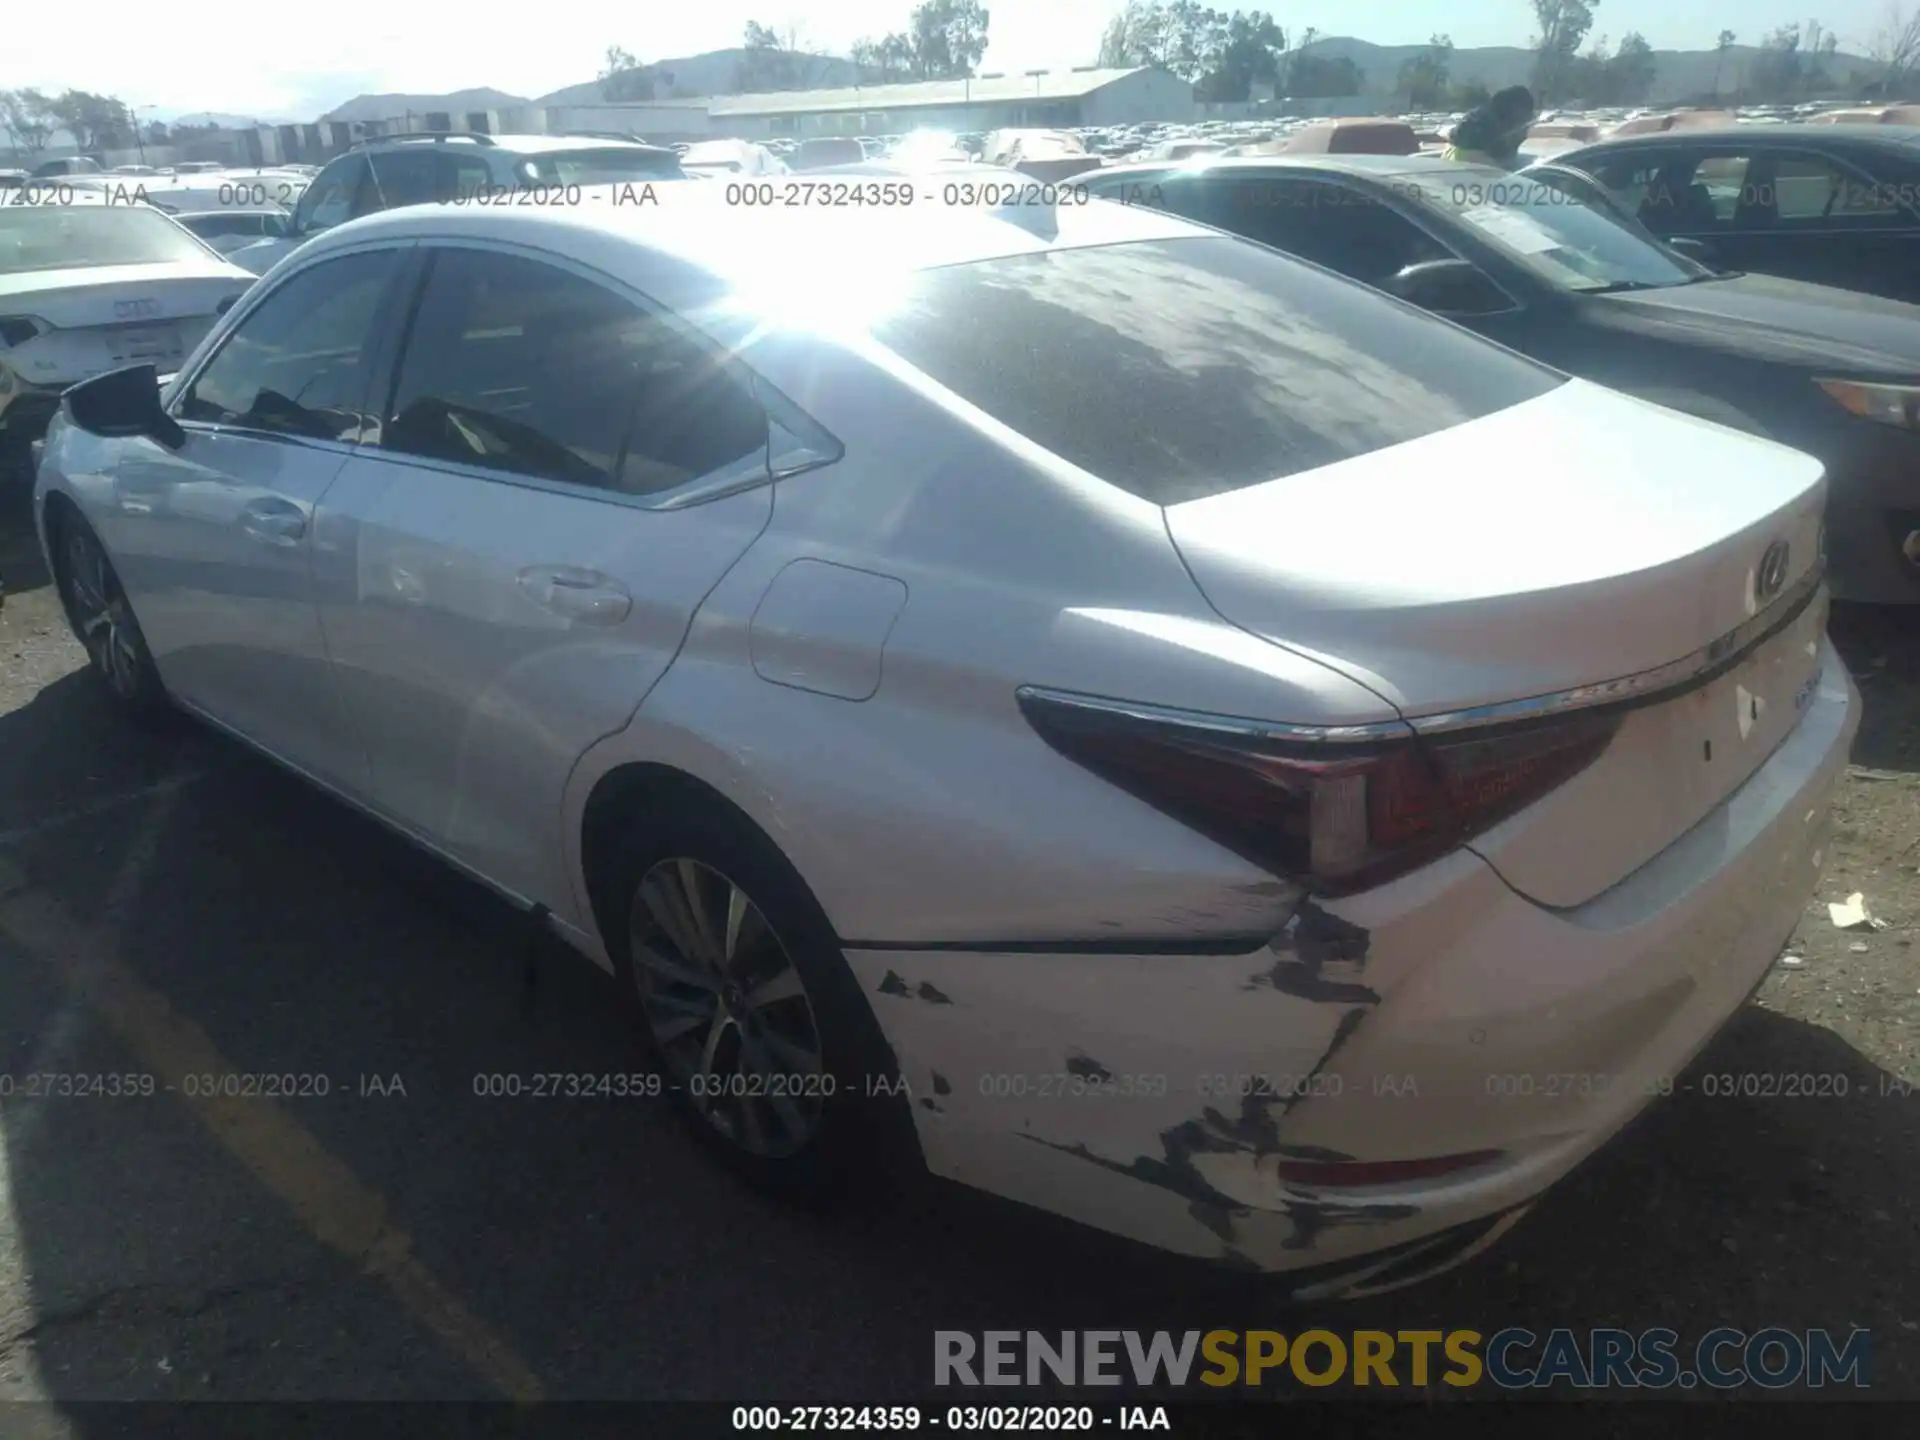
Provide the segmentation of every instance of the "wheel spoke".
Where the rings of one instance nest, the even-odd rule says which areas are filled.
[[[742,927],[753,910],[751,903],[739,886],[729,883],[725,939],[722,955],[723,969],[732,970],[738,950]]]
[[[762,1025],[756,1029],[753,1043],[767,1059],[760,1067],[768,1072],[808,1076],[822,1073],[818,1053]]]
[[[684,905],[673,882],[656,870],[647,876],[640,888],[641,900],[661,932],[685,960],[697,962],[701,959],[696,938]],[[698,983],[711,985],[710,980]]]
[[[746,995],[747,1008],[753,1012],[781,1002],[805,997],[805,988],[797,971],[789,962],[777,973],[755,986]]]
[[[692,933],[699,948],[689,957],[703,960],[719,969],[724,969],[722,948],[713,932],[712,921],[702,890],[701,881],[702,868],[697,862],[683,858],[676,863],[680,891],[684,898]]]
[[[670,981],[713,994],[717,992],[717,979],[708,972],[687,966],[649,946],[643,944],[634,946],[634,959],[655,974]]]

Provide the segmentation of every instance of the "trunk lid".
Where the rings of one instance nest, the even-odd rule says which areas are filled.
[[[154,363],[164,370],[177,367],[212,327],[223,303],[243,295],[253,277],[236,272],[209,256],[206,263],[166,263],[34,273],[0,278],[0,316],[36,321],[39,332],[4,349],[8,365],[36,385],[68,384],[123,365]]]
[[[1169,532],[1210,604],[1234,624],[1342,670],[1416,720],[1624,680],[1707,651],[1789,594],[1819,562],[1824,468],[1806,454],[1575,380],[1542,397],[1438,434],[1298,476],[1168,508]],[[1670,843],[1748,777],[1797,720],[1796,700],[1818,662],[1808,643],[1823,629],[1823,604],[1719,681],[1627,716],[1615,741],[1593,766],[1489,835],[1527,834],[1528,844],[1482,849],[1516,888],[1547,905],[1575,905],[1611,885]],[[1765,563],[1776,543],[1787,546],[1786,565]]]

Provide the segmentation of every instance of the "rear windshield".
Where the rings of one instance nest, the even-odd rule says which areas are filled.
[[[156,211],[140,205],[7,205],[0,205],[0,274],[184,261],[207,262],[209,253],[188,233]]]
[[[1464,423],[1548,392],[1565,377],[1361,287],[1236,238],[1209,237],[1060,250],[924,272],[912,299],[873,328],[882,344],[989,415],[1078,466],[1144,499],[1164,506],[1219,494],[1348,459]]]
[[[539,184],[567,186],[609,184],[685,177],[678,158],[671,150],[657,150],[637,146],[630,148],[606,146],[588,149],[540,154],[523,162],[523,173],[527,179]]]

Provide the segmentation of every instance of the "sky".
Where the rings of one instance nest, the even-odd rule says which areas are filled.
[[[805,49],[842,55],[855,39],[903,28],[914,0],[710,0],[696,5],[660,6],[613,0],[543,0],[536,8],[453,9],[419,0],[289,0],[238,7],[221,16],[143,0],[91,0],[82,37],[76,38],[73,16],[61,7],[24,2],[10,8],[0,47],[0,88],[80,89],[113,95],[158,115],[215,111],[268,120],[309,119],[361,92],[433,93],[484,85],[529,97],[594,78],[606,47],[617,43],[646,61],[735,46],[750,18],[783,32],[794,26]],[[1681,0],[1599,0],[1595,36],[1640,31],[1658,49],[1709,49],[1722,27],[1752,41],[1779,24],[1816,17],[1841,38],[1841,49],[1864,54],[1896,0]],[[1529,0],[1270,0],[1263,4],[1291,34],[1308,27],[1385,44],[1421,43],[1435,31],[1450,33],[1457,46],[1526,45],[1534,25]],[[1101,31],[1121,0],[986,0],[991,19],[984,71],[1065,68],[1094,61]]]

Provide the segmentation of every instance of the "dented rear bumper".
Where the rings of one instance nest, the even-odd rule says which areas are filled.
[[[1585,905],[1552,911],[1518,896],[1469,849],[1376,891],[1325,905],[1303,904],[1283,933],[1251,953],[1149,954],[855,950],[848,955],[909,1085],[921,1149],[934,1173],[1166,1249],[1264,1270],[1312,1273],[1314,1294],[1409,1282],[1474,1254],[1673,1080],[1763,978],[1817,881],[1828,807],[1858,722],[1858,697],[1839,658],[1822,642],[1824,669],[1800,724],[1738,791],[1648,863]],[[1487,1151],[1496,1154],[1444,1177],[1346,1190],[1287,1177],[1301,1162],[1410,1160]]]

